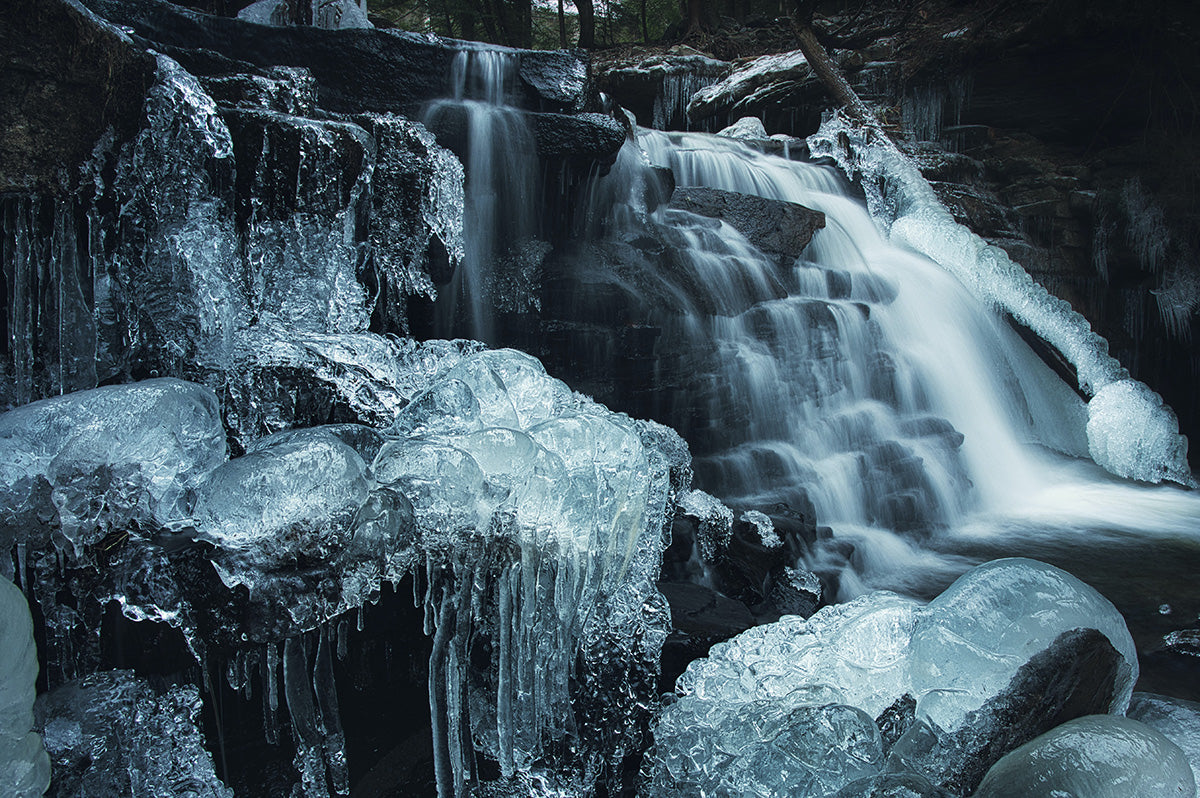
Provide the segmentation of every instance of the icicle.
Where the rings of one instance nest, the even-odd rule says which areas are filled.
[[[284,694],[291,721],[296,751],[294,763],[301,776],[301,787],[306,798],[323,798],[328,795],[325,780],[325,766],[322,736],[318,729],[306,647],[304,636],[285,639],[283,657]]]
[[[23,591],[28,595],[30,594],[30,586],[27,562],[27,544],[23,542],[16,543],[17,559],[17,574],[20,580],[20,585]]]
[[[339,661],[345,661],[347,654],[348,623],[344,620],[340,620],[337,625],[337,657]]]
[[[272,714],[278,711],[278,688],[277,684],[278,654],[275,642],[267,642],[266,647],[266,654],[264,662],[266,673],[266,691],[269,708]]]
[[[429,662],[429,699],[430,703],[435,775],[439,798],[457,798],[454,789],[454,778],[448,758],[447,714],[445,705],[445,659],[448,642],[452,604],[448,596],[449,588],[443,588],[438,620]]]
[[[360,605],[357,611],[356,624],[356,628],[358,632],[362,632],[364,630],[365,620],[365,605]]]
[[[252,700],[252,677],[257,658],[257,652],[246,651],[240,656],[242,667],[243,699],[247,701]]]
[[[342,729],[332,659],[329,649],[328,635],[319,633],[318,646],[312,681],[324,737],[325,757],[334,793],[338,795],[349,795],[349,775],[345,747],[345,736]]]

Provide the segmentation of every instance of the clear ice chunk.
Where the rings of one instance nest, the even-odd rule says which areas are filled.
[[[117,798],[122,795],[143,798],[233,798],[233,792],[218,779],[211,754],[205,749],[200,728],[201,699],[196,688],[190,685],[158,690],[130,671],[106,671],[62,685],[39,697],[35,708],[36,720],[54,764],[55,794],[67,798]]]
[[[50,763],[42,740],[34,730],[33,712],[38,664],[31,614],[25,596],[12,582],[0,576],[0,793],[13,798],[38,798],[46,791],[50,780]]]
[[[210,389],[180,380],[160,378],[122,386],[107,386],[46,399],[0,414],[0,494],[5,509],[0,524],[0,547],[8,551],[14,539],[39,526],[37,516],[47,513],[56,518],[74,556],[113,528],[128,528],[132,520],[162,526],[187,518],[187,494],[200,478],[226,459],[226,443],[217,398]]]
[[[986,563],[965,574],[926,607],[913,629],[911,657],[912,686],[918,701],[918,715],[946,731],[957,727],[967,712],[977,709],[1006,686],[1019,668],[1061,634],[1079,628],[1094,628],[1105,634],[1127,663],[1109,711],[1124,712],[1139,672],[1135,646],[1121,614],[1097,591],[1066,572],[1046,564],[1022,558],[1007,558]]]
[[[1121,716],[1093,715],[1069,721],[1007,754],[989,770],[973,798],[1006,798],[1017,795],[1027,798],[1060,798],[1064,796],[1087,796],[1091,798],[1131,798],[1135,796],[1173,796],[1193,798],[1195,791],[1193,774],[1182,751],[1166,737],[1145,724]]]

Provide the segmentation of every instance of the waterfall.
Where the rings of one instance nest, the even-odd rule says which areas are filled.
[[[842,599],[874,586],[929,593],[982,552],[1036,544],[1062,555],[1059,544],[1086,535],[1194,540],[1200,521],[1200,501],[1192,492],[1116,480],[1088,461],[1087,408],[1079,396],[1044,364],[1001,316],[928,257],[888,239],[834,167],[767,156],[739,142],[712,136],[639,130],[640,152],[623,153],[611,179],[632,199],[598,210],[609,236],[630,239],[651,226],[673,246],[680,273],[674,278],[683,311],[663,319],[663,341],[696,352],[713,352],[694,384],[702,396],[691,401],[721,434],[689,428],[699,486],[735,507],[807,513],[832,532],[814,546],[809,565],[839,580]],[[783,269],[729,225],[669,207],[647,214],[642,199],[648,164],[672,169],[679,187],[702,186],[796,203],[824,212],[827,221],[807,249]],[[664,421],[689,429],[684,410]]]
[[[423,118],[429,128],[453,129],[465,139],[466,185],[464,224],[467,246],[463,262],[442,294],[437,310],[437,333],[447,337],[456,329],[465,331],[472,339],[496,343],[494,299],[500,296],[498,260],[519,259],[519,249],[536,231],[536,216],[532,200],[538,167],[533,134],[525,114],[512,105],[519,57],[515,52],[492,49],[464,49],[455,54],[450,75],[450,98],[430,103]]]

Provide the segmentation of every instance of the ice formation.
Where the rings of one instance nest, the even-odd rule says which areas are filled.
[[[41,738],[33,729],[33,711],[38,662],[29,607],[23,594],[12,582],[0,576],[0,792],[13,798],[39,798],[47,789],[50,779],[50,764]]]
[[[1005,559],[978,566],[928,605],[885,592],[869,593],[845,604],[823,608],[806,621],[791,615],[712,647],[707,658],[692,662],[676,684],[677,699],[661,710],[654,729],[654,745],[647,757],[643,795],[735,794],[817,796],[870,794],[871,782],[886,771],[919,766],[919,758],[901,756],[885,766],[883,753],[903,747],[910,734],[896,739],[913,721],[880,740],[890,714],[915,697],[916,721],[948,732],[961,727],[967,714],[1001,693],[1021,666],[1052,643],[1063,631],[1095,627],[1109,638],[1125,662],[1111,710],[1123,711],[1138,671],[1132,640],[1119,614],[1098,592],[1061,570],[1031,560]],[[823,708],[835,714],[822,721],[828,738],[810,733],[805,709]],[[804,763],[820,760],[830,749],[838,753],[818,779]],[[892,773],[898,790],[905,780],[919,784],[931,773]],[[786,784],[764,782],[768,777],[788,779]]]
[[[1069,721],[1011,752],[994,765],[985,777],[973,798],[1006,798],[1017,794],[1025,798],[1058,798],[1062,796],[1088,796],[1092,798],[1132,798],[1143,796],[1191,798],[1195,795],[1194,777],[1183,752],[1165,736],[1146,725],[1120,716],[1092,715]]]
[[[640,427],[571,393],[564,384],[547,376],[537,360],[513,350],[479,352],[456,364],[402,410],[372,466],[377,482],[408,497],[421,532],[429,570],[426,606],[434,641],[430,688],[435,720],[448,736],[438,764],[440,789],[447,795],[461,794],[471,774],[471,729],[477,739],[487,740],[506,777],[530,766],[545,740],[564,737],[573,726],[570,683],[577,648],[613,622],[593,615],[597,607],[618,598],[636,608],[656,594],[650,581],[660,553],[669,475],[662,457],[642,442]],[[495,694],[482,714],[463,671],[471,642],[482,626],[494,629]],[[654,655],[665,637],[665,627],[633,661]]]
[[[1178,746],[1184,753],[1190,764],[1199,787],[1200,785],[1200,703],[1166,696],[1140,692],[1134,693],[1126,715],[1160,732]]]
[[[37,401],[0,415],[0,496],[4,505],[0,521],[0,543],[7,551],[16,542],[47,550],[51,544],[38,533],[52,528],[65,539],[63,547],[76,558],[111,530],[128,528],[135,523],[163,528],[187,518],[188,492],[201,477],[225,459],[225,438],[216,395],[206,388],[168,377],[127,385],[107,386]]]
[[[311,0],[312,24],[319,28],[334,29],[374,28],[368,18],[366,0]],[[291,4],[283,0],[258,0],[239,12],[238,17],[246,21],[269,25],[281,25],[295,24],[299,22],[291,18]]]
[[[1113,384],[1129,381],[1128,372],[1108,354],[1108,345],[1068,303],[1049,294],[1000,248],[989,244],[953,219],[914,164],[875,126],[853,125],[842,114],[833,114],[808,141],[812,155],[832,157],[850,177],[863,180],[871,213],[888,230],[892,241],[910,246],[948,270],[980,299],[1007,312],[1054,347],[1076,368],[1080,388],[1094,396]],[[1092,451],[1102,451],[1102,467],[1120,469],[1117,474],[1151,482],[1170,480],[1187,485],[1194,484],[1186,459],[1186,440],[1179,436],[1177,420],[1156,394],[1144,387],[1135,391],[1123,391],[1125,410],[1142,419],[1152,419],[1150,440],[1144,442],[1139,435],[1112,435],[1109,426],[1088,424],[1103,438],[1091,442]]]
[[[39,697],[35,708],[38,731],[43,735],[54,766],[56,795],[65,798],[116,798],[121,795],[136,798],[233,798],[233,792],[218,779],[211,754],[205,748],[200,729],[201,698],[194,686],[178,686],[159,691],[130,671],[105,671],[60,686]]]
[[[1106,635],[1128,665],[1109,711],[1120,713],[1126,708],[1139,673],[1135,646],[1121,614],[1093,588],[1060,569],[1030,559],[1008,558],[980,565],[962,577],[924,608],[912,633],[910,673],[919,717],[944,729],[955,728],[966,713],[975,710],[1007,684],[1020,666],[1064,632],[1079,628],[1095,628]]]
[[[1153,482],[1168,480],[1187,483],[1190,477],[1186,469],[1188,441],[1178,433],[1178,421],[1172,409],[1164,404],[1161,397],[1143,383],[1127,379],[1108,384],[1098,391],[1088,404],[1087,432],[1091,457],[1108,471],[1119,476]]]

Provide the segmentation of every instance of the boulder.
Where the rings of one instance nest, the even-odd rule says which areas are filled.
[[[744,235],[749,242],[767,254],[777,257],[781,265],[789,266],[808,244],[817,230],[825,226],[825,214],[794,203],[701,187],[676,188],[670,203],[670,207],[725,221]]]
[[[1061,634],[1054,642],[1023,665],[1003,691],[972,713],[952,733],[945,733],[917,720],[896,743],[890,755],[889,770],[921,772],[938,786],[956,794],[969,794],[1001,756],[1068,720],[1106,712],[1116,696],[1124,660],[1105,635],[1094,629],[1078,629]]]

